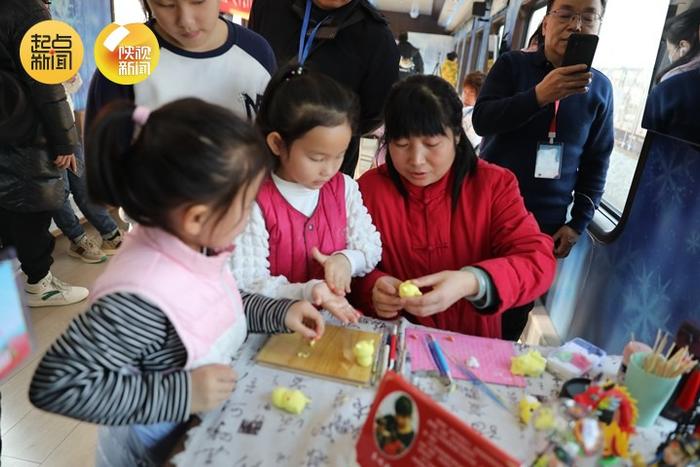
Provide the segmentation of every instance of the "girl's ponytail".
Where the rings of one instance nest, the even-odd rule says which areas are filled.
[[[226,211],[237,194],[244,189],[262,172],[266,172],[272,166],[273,158],[265,149],[264,142],[256,130],[247,122],[235,116],[230,110],[193,98],[187,98],[172,102],[148,114],[147,110],[125,102],[111,104],[101,112],[89,134],[87,145],[87,183],[90,196],[94,202],[122,207],[128,216],[138,224],[158,227],[171,231],[171,211],[181,206],[191,204],[210,204],[219,214]]]
[[[134,130],[133,114],[135,106],[127,101],[111,103],[100,112],[94,126],[89,131],[86,143],[86,165],[88,193],[92,201],[101,204],[115,206],[124,206],[127,188],[126,178],[127,168],[132,150],[132,137]]]

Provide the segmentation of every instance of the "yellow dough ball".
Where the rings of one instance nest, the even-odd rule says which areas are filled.
[[[273,390],[271,397],[272,404],[276,407],[294,414],[300,414],[311,400],[304,395],[300,390],[293,390],[283,387],[278,387]]]
[[[374,353],[374,342],[371,340],[363,340],[356,343],[353,350],[356,360],[357,364],[363,367],[367,367],[371,366],[372,362],[372,358]]]
[[[419,288],[410,281],[405,281],[399,285],[399,297],[406,298],[419,296],[423,295]]]

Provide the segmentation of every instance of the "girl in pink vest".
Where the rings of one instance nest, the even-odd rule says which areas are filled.
[[[109,427],[101,429],[97,455],[97,466],[160,466],[182,432],[178,430],[191,414],[217,408],[235,388],[237,376],[230,365],[247,332],[299,332],[311,340],[323,334],[323,319],[311,303],[274,300],[240,293],[228,266],[230,244],[245,226],[256,193],[272,162],[257,132],[227,109],[196,99],[183,99],[166,105],[151,113],[128,102],[112,104],[91,129],[87,147],[88,188],[94,201],[122,207],[137,224],[94,287],[88,311],[76,318],[41,360],[30,387],[30,400],[39,408]]]
[[[265,138],[269,151],[277,159],[275,169],[263,182],[244,233],[236,241],[236,248],[232,260],[232,269],[241,289],[277,298],[304,299],[326,309],[343,322],[356,321],[360,314],[345,299],[352,277],[365,275],[375,268],[381,256],[381,240],[364,205],[356,181],[339,171],[344,155],[356,126],[358,107],[356,96],[328,76],[297,66],[291,66],[279,71],[271,80],[263,96],[256,123]]]

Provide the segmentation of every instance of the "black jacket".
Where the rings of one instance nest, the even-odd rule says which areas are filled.
[[[357,93],[360,99],[361,111],[360,131],[365,134],[381,124],[384,102],[393,83],[398,80],[398,70],[399,52],[385,18],[365,0],[351,0],[348,4],[331,12],[312,7],[309,29],[330,13],[333,19],[328,27],[321,27],[307,61],[307,65],[330,76]],[[251,9],[249,28],[263,36],[271,45],[280,67],[297,58],[299,38],[306,0],[255,0]]]
[[[56,168],[53,162],[58,155],[71,154],[77,150],[78,137],[73,117],[62,85],[45,85],[34,80],[23,70],[19,57],[19,45],[26,31],[36,23],[50,18],[49,12],[40,0],[3,0],[0,4],[0,85],[0,179],[0,207],[14,211],[42,211],[53,210],[62,204],[64,197],[64,189],[60,171]]]
[[[424,74],[424,64],[419,49],[413,46],[410,42],[406,41],[407,42],[398,42],[398,48],[401,59],[399,63],[399,77],[402,79],[413,74]],[[405,64],[410,66],[401,66]]]

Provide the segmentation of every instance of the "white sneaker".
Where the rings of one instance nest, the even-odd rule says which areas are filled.
[[[35,284],[25,283],[25,290],[27,298],[27,304],[31,307],[58,306],[62,306],[77,303],[85,299],[90,294],[87,288],[76,286],[72,286],[61,281],[55,277],[50,272],[41,280]]]
[[[77,241],[71,241],[68,250],[68,255],[73,257],[78,258],[87,263],[101,263],[107,260],[107,255],[97,244],[91,237],[84,233]]]

